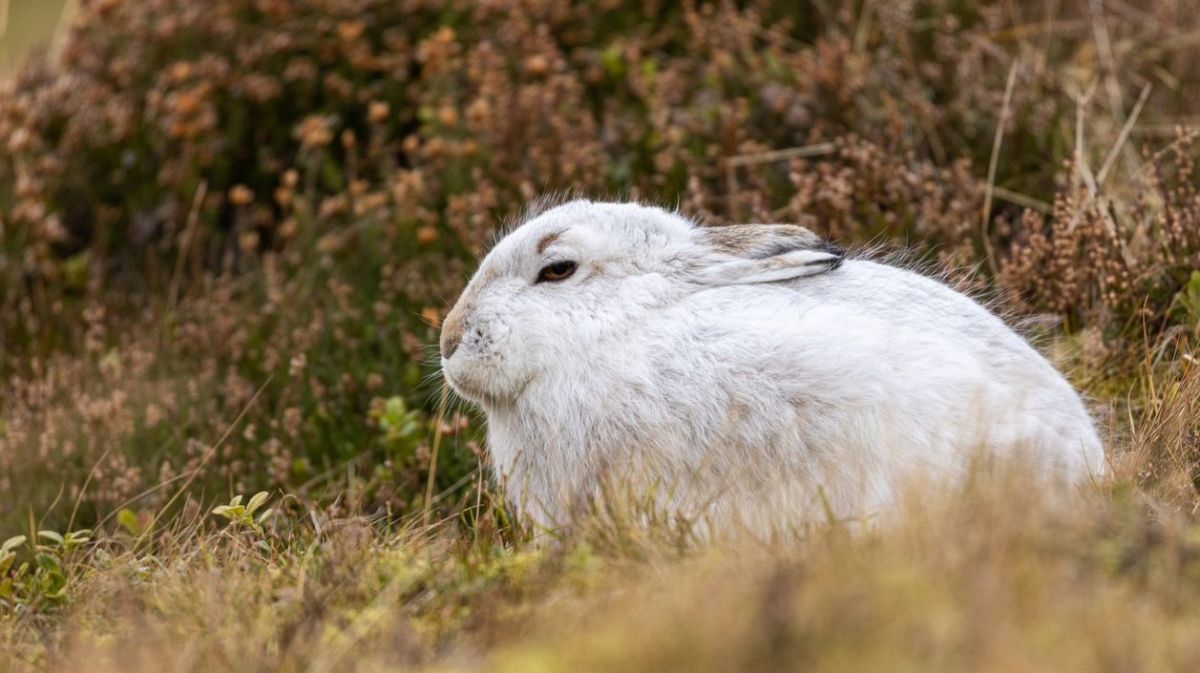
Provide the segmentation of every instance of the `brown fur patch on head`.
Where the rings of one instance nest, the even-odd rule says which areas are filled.
[[[540,239],[536,246],[536,252],[540,255],[552,244],[560,238],[563,232],[561,231],[555,231],[547,234]]]

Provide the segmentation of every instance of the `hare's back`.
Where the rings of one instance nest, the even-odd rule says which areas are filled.
[[[841,269],[800,292],[824,293],[825,300],[857,308],[890,334],[888,353],[878,354],[881,359],[907,362],[903,368],[915,378],[926,377],[944,386],[939,395],[949,406],[958,402],[962,393],[971,388],[979,390],[997,429],[993,440],[1002,444],[1032,441],[1066,451],[1067,455],[1053,456],[1053,462],[1070,462],[1075,470],[1094,474],[1103,471],[1103,453],[1087,410],[1072,386],[1037,350],[982,304],[936,280],[911,271],[864,260],[850,260]]]
[[[946,347],[965,350],[986,361],[1001,364],[1009,357],[1050,367],[1040,355],[1002,320],[977,301],[930,277],[905,269],[866,260],[847,260],[840,269],[824,276],[792,284],[791,288],[817,303],[832,302],[850,307],[887,329],[899,332],[915,332],[930,337],[940,337],[947,340]]]

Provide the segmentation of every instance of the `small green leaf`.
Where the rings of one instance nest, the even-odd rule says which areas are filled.
[[[0,545],[0,551],[7,552],[26,543],[27,538],[23,535],[18,535],[8,539],[1,544]]]
[[[268,500],[269,496],[268,492],[263,491],[252,496],[245,509],[248,514],[252,514]]]
[[[261,525],[270,517],[274,514],[274,510],[271,508],[267,508],[269,509],[264,510],[257,520],[257,523]]]
[[[141,534],[142,530],[136,513],[126,508],[119,511],[116,516],[116,520],[119,525],[132,535],[136,536]]]
[[[231,507],[236,507],[240,505],[242,501],[243,497],[241,494],[235,496],[230,500],[229,505]]]
[[[619,45],[613,44],[606,48],[601,54],[601,62],[602,66],[608,75],[612,77],[618,77],[622,75],[625,69],[622,50]]]
[[[87,250],[66,259],[62,266],[63,283],[70,288],[82,288],[86,286],[89,274],[89,255]]]
[[[45,553],[40,553],[35,556],[35,561],[39,567],[52,573],[57,574],[61,572],[61,566],[58,560],[55,556]]]
[[[67,534],[64,539],[64,547],[69,550],[72,550],[81,546],[89,542],[91,538],[87,533],[91,531],[75,531]]]
[[[64,538],[57,532],[50,530],[43,530],[38,532],[39,537],[50,540],[60,545],[64,542]]]

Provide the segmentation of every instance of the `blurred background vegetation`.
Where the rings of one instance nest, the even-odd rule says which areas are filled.
[[[0,523],[15,525],[30,513],[93,522],[122,509],[144,514],[268,486],[398,515],[424,508],[436,436],[445,436],[432,479],[446,509],[475,493],[487,456],[478,422],[456,407],[439,422],[433,348],[438,322],[501,223],[538,195],[563,190],[672,204],[712,222],[810,219],[819,231],[849,244],[903,246],[1056,340],[1061,362],[1090,393],[1115,438],[1147,403],[1129,394],[1145,386],[1145,367],[1180,376],[1200,328],[1200,227],[1194,167],[1200,19],[1190,1],[1114,1],[704,2],[388,0],[89,0],[77,4],[12,1],[4,38],[10,65],[35,42],[55,47],[10,71],[0,96],[0,400]]]

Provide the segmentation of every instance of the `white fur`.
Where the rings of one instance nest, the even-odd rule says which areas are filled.
[[[703,514],[712,523],[737,523],[764,534],[832,513],[850,519],[889,506],[905,478],[955,479],[982,448],[998,456],[1017,456],[1047,476],[1077,481],[1105,472],[1104,453],[1083,403],[1063,377],[1025,341],[979,304],[927,276],[870,261],[847,259],[834,269],[841,252],[799,236],[793,250],[780,243],[779,228],[740,224],[748,237],[763,231],[763,245],[743,257],[712,244],[711,229],[659,208],[576,200],[547,211],[507,235],[488,255],[444,325],[442,370],[455,390],[485,410],[493,467],[518,507],[543,525],[565,524],[574,507],[594,496],[600,482],[615,475],[657,490],[659,500],[689,515]],[[542,266],[565,259],[578,262],[576,274],[561,282],[535,282]],[[536,246],[553,232],[559,235],[539,254]]]

